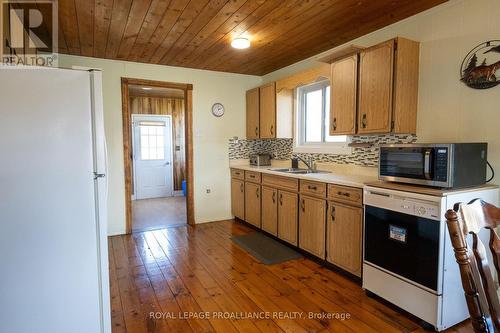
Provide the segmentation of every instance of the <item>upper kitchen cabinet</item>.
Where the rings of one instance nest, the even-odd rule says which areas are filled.
[[[358,71],[358,55],[356,54],[336,61],[331,64],[331,68],[330,121],[330,135],[343,135],[356,133],[356,115]]]
[[[393,113],[392,120],[393,127],[392,132],[397,133],[411,133],[416,134],[417,113],[418,99],[419,65],[419,43],[414,41],[403,38],[397,38],[395,41],[396,45],[394,71]]]
[[[372,133],[416,133],[416,121],[418,89],[419,43],[399,37],[366,49],[360,52],[359,67],[358,112],[358,128],[357,133],[363,134]]]
[[[260,126],[260,138],[276,138],[276,87],[275,82],[271,82],[259,88],[260,94],[259,98],[260,112],[260,118],[259,122]]]
[[[359,124],[358,133],[386,133],[391,131],[392,96],[394,55],[394,43],[393,40],[374,46],[360,53],[359,103],[358,124]]]
[[[295,89],[300,86],[309,84],[321,80],[329,80],[330,76],[330,65],[322,63],[317,66],[290,76],[248,91],[246,96],[247,102],[247,139],[264,138],[293,138],[294,94]]]
[[[255,88],[246,92],[246,131],[248,139],[254,139],[259,138],[259,131],[260,127],[259,122],[259,94],[260,96],[259,88]]]

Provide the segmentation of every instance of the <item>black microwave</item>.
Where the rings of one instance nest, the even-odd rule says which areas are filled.
[[[451,143],[447,144],[404,144],[384,145],[380,146],[379,155],[379,179],[389,181],[416,184],[444,188],[450,188],[476,186],[486,184],[487,152],[487,143]]]

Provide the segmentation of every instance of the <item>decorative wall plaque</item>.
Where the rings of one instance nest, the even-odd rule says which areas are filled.
[[[462,63],[460,73],[462,83],[463,82],[468,86],[475,89],[488,89],[500,84],[500,77],[497,78],[496,73],[500,68],[500,40],[491,40],[480,44],[474,48],[467,54]]]

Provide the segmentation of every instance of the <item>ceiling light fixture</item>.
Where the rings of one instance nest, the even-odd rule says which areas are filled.
[[[240,49],[244,49],[249,48],[251,44],[249,39],[242,37],[238,37],[234,39],[233,39],[231,43],[231,45],[233,48]]]
[[[150,87],[141,87],[141,89],[146,90],[151,90],[154,88]]]

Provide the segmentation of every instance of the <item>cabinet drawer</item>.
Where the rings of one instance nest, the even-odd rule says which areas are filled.
[[[362,189],[337,185],[329,184],[328,187],[328,198],[332,200],[355,205],[360,206],[362,205]]]
[[[262,182],[264,185],[268,185],[274,187],[285,189],[293,191],[298,191],[298,179],[288,177],[284,177],[272,175],[265,174],[263,175],[262,176]]]
[[[244,171],[240,169],[231,169],[231,176],[232,178],[244,180]]]
[[[312,181],[304,180],[300,180],[300,193],[318,197],[325,198],[327,193],[327,187],[325,183],[316,182]]]
[[[261,175],[259,172],[251,171],[245,171],[245,180],[250,182],[259,183],[261,182]]]

